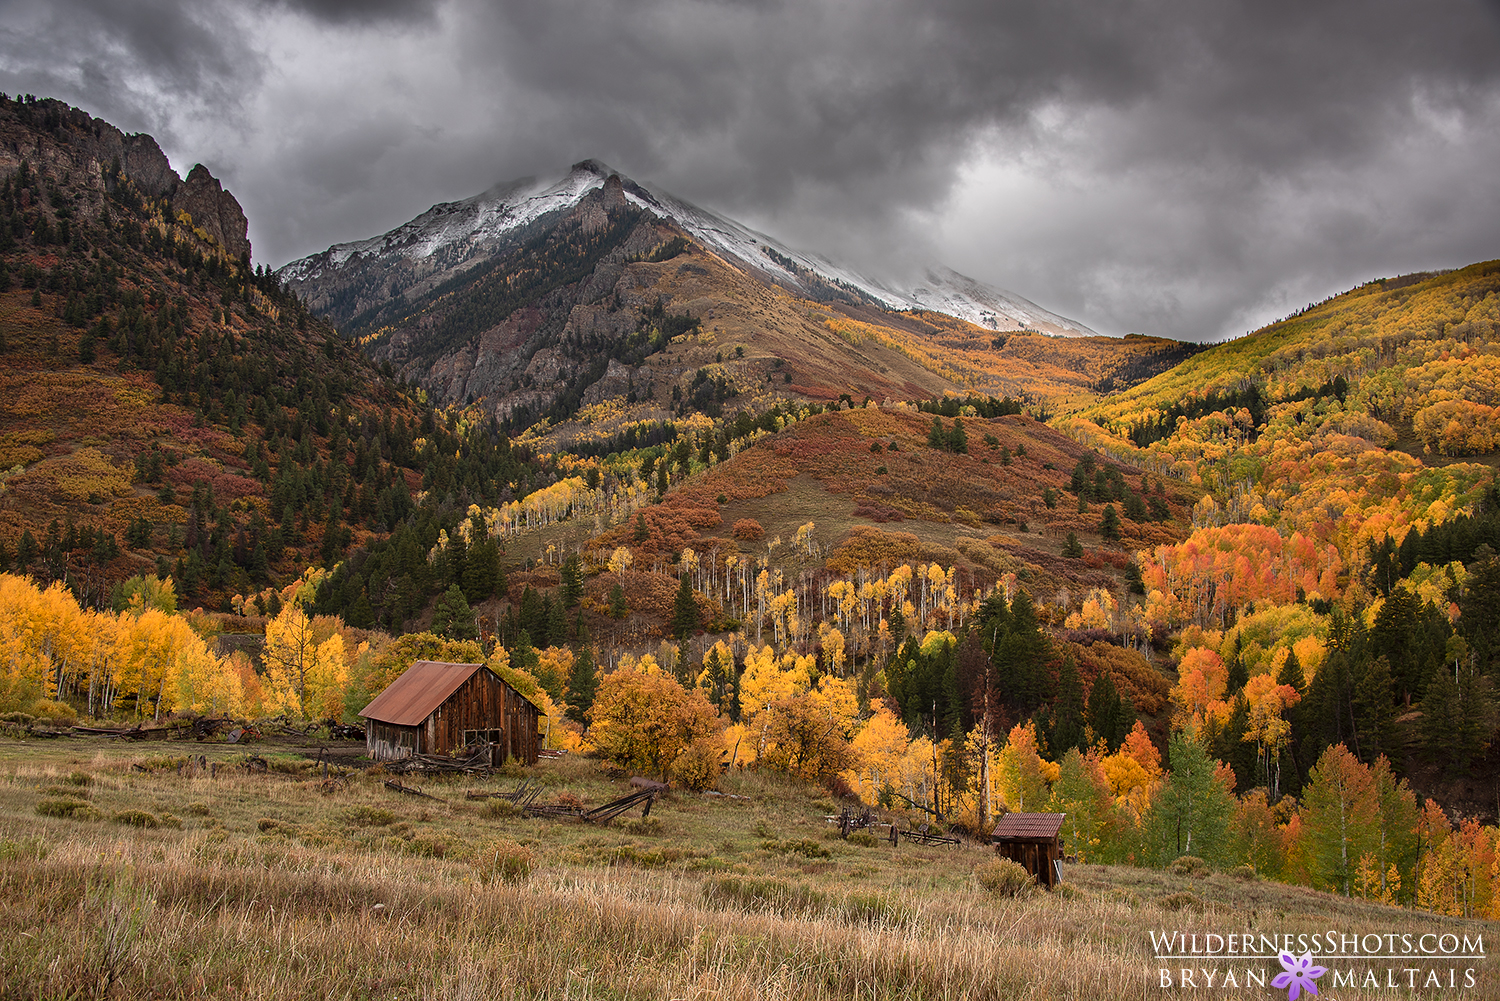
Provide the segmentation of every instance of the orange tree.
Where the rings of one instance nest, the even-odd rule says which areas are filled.
[[[685,690],[674,678],[652,666],[645,670],[625,666],[604,677],[589,713],[591,742],[602,756],[622,767],[664,778],[678,755],[697,739],[716,736],[723,727],[715,709],[699,689]]]

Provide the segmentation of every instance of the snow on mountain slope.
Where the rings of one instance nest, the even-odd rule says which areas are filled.
[[[932,310],[996,330],[1030,329],[1068,336],[1092,336],[1096,333],[1080,323],[1052,313],[1023,298],[945,268],[929,270],[922,283],[910,288],[893,288],[819,257],[792,250],[771,238],[651,186],[622,178],[625,196],[632,204],[674,221],[711,252],[795,292],[818,298],[843,294],[889,310]],[[498,186],[466,200],[435,205],[423,214],[382,236],[333,246],[323,252],[289,263],[278,272],[285,283],[300,283],[326,277],[355,261],[401,258],[411,261],[430,259],[438,270],[461,269],[469,262],[494,252],[528,225],[549,214],[571,210],[587,193],[601,186],[614,171],[597,160],[578,162],[562,180],[549,184],[530,178]]]
[[[452,256],[468,256],[550,212],[570,209],[589,191],[601,186],[606,178],[580,164],[559,182],[547,185],[528,178],[495,187],[479,195],[461,201],[436,204],[421,215],[381,236],[332,246],[328,250],[287,264],[279,272],[284,282],[304,281],[318,278],[359,256],[365,258],[392,256],[414,260],[429,257],[442,250]]]

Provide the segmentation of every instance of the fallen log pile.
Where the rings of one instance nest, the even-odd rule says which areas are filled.
[[[447,774],[488,772],[492,770],[490,762],[490,751],[488,747],[482,747],[466,759],[419,754],[383,763],[388,772],[399,774],[418,773],[431,774]]]
[[[492,799],[504,799],[519,807],[525,806],[533,801],[540,795],[542,788],[539,784],[533,783],[529,780],[525,780],[516,789],[509,792],[491,791],[467,791],[466,799],[473,800]]]
[[[417,788],[404,785],[399,780],[386,780],[384,783],[385,787],[393,791],[407,795],[441,801],[441,798],[427,793]]]
[[[339,740],[366,740],[366,728],[357,724],[343,724],[331,718],[323,722],[329,732],[330,739]]]
[[[592,823],[605,824],[638,805],[643,805],[642,818],[648,816],[652,805],[668,787],[661,783],[644,780],[644,787],[637,788],[629,794],[591,809],[585,808],[576,798],[566,794],[553,802],[537,802],[543,787],[528,780],[523,782],[515,789],[507,792],[493,791],[470,791],[465,794],[467,800],[505,799],[520,809],[525,816],[580,820]]]
[[[643,805],[642,818],[649,816],[651,807],[662,792],[658,787],[638,790],[592,809],[586,809],[579,804],[560,801],[549,803],[533,803],[523,806],[523,812],[528,816],[561,819],[575,819],[603,825],[638,805]]]
[[[89,736],[101,736],[134,740],[157,739],[163,740],[182,735],[188,727],[183,723],[148,726],[142,722],[130,727],[107,727],[75,726],[71,728],[72,733]]]

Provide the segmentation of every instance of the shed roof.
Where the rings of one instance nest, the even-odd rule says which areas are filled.
[[[1008,813],[1000,819],[992,834],[992,840],[1016,838],[1055,838],[1058,834],[1067,814],[1061,813]]]
[[[426,661],[415,662],[380,693],[359,713],[362,717],[392,724],[407,726],[419,725],[477,671],[484,669],[484,665]]]

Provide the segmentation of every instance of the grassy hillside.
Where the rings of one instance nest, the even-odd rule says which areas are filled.
[[[476,513],[506,547],[511,611],[528,585],[554,594],[561,582],[556,566],[569,554],[581,552],[589,576],[580,619],[590,636],[610,642],[653,643],[670,634],[671,603],[683,552],[690,549],[708,618],[719,629],[750,626],[745,589],[728,583],[756,565],[773,568],[817,594],[832,577],[853,573],[857,561],[869,566],[937,563],[957,574],[957,587],[967,600],[1007,577],[1049,602],[1073,589],[1080,602],[1090,589],[1116,590],[1124,579],[1131,549],[1182,540],[1197,492],[1143,473],[1135,466],[1103,462],[1089,471],[1082,505],[1074,475],[1089,453],[1073,440],[1024,415],[944,417],[904,407],[883,408],[870,406],[782,410],[773,433],[746,418],[690,432],[687,421],[674,426],[675,441],[587,458],[552,492],[555,518],[542,509],[541,497],[496,509],[481,504]],[[333,577],[336,588],[380,595],[396,572],[389,560],[373,559],[348,565]],[[612,619],[603,598],[618,581],[627,591],[629,615]],[[629,551],[634,569],[623,576],[605,570],[616,548]],[[1106,505],[1120,515],[1118,539],[1102,538],[1101,522]],[[498,624],[507,612],[504,601],[480,609]],[[946,441],[961,424],[966,440],[962,454]],[[321,610],[347,614],[348,605],[329,599]],[[945,444],[933,445],[934,421],[942,428]],[[741,522],[754,524],[753,533],[735,537]],[[1080,543],[1076,553],[1065,552],[1070,534]],[[532,560],[552,566],[516,572]],[[523,520],[522,507],[535,511],[535,520]]]
[[[0,935],[0,973],[17,999],[64,996],[298,998],[633,997],[1115,999],[1160,989],[1149,931],[1317,934],[1336,931],[1494,936],[1495,924],[1436,917],[1225,874],[1197,877],[1108,866],[1068,865],[1062,890],[1001,897],[980,887],[973,872],[993,853],[981,846],[930,848],[856,837],[843,842],[824,820],[837,806],[820,792],[752,772],[726,776],[724,798],[671,793],[642,821],[636,813],[607,827],[524,818],[465,793],[512,789],[522,776],[426,783],[424,799],[391,793],[378,774],[351,774],[329,784],[310,759],[267,752],[270,772],[247,772],[245,751],[218,745],[161,745],[147,750],[78,740],[50,745],[0,743]],[[543,783],[545,800],[570,795],[592,806],[627,788],[582,758],[543,762],[524,777]],[[1500,997],[1500,973],[1488,961],[1398,963],[1438,972],[1476,970],[1469,998]],[[1329,974],[1321,994],[1343,998],[1392,996],[1388,989],[1332,989]],[[1204,989],[1200,973],[1193,997],[1239,997],[1243,992]],[[1327,965],[1344,973],[1370,965],[1337,960]],[[1270,960],[1252,964],[1268,977],[1280,968]],[[213,776],[195,764],[200,754],[216,768]],[[907,829],[910,818],[882,813]]]

